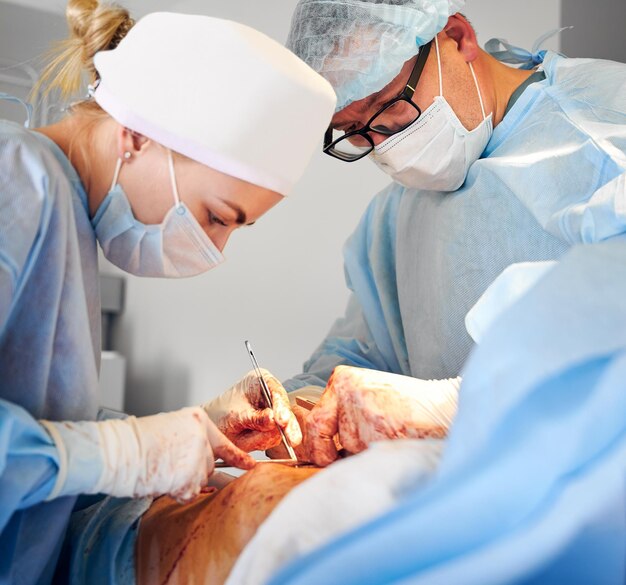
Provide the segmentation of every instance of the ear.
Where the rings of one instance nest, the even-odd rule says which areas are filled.
[[[130,152],[132,157],[140,155],[146,151],[152,143],[152,141],[146,137],[119,124],[117,131],[118,157],[123,158],[126,152]]]
[[[459,52],[467,62],[472,62],[478,57],[480,49],[474,29],[467,19],[462,14],[458,13],[449,18],[448,22],[443,32],[450,38],[456,42]]]

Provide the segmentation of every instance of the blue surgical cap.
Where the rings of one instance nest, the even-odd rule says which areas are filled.
[[[449,17],[459,11],[465,5],[465,0],[300,0],[295,10],[287,43],[288,48],[331,83],[338,96],[337,111],[356,101],[379,91],[398,75],[404,63],[419,52],[419,47],[430,41],[444,29]]]

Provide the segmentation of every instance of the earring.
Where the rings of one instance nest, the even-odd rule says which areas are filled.
[[[129,159],[130,159],[132,155],[131,152],[127,151],[124,154],[124,159],[128,160]]]

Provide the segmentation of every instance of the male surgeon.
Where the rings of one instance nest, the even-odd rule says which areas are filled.
[[[448,402],[455,402],[461,371],[473,343],[465,325],[466,314],[495,279],[511,264],[559,259],[572,244],[601,242],[626,231],[624,172],[626,168],[626,66],[620,63],[588,59],[569,59],[551,52],[528,53],[493,41],[488,44],[502,59],[522,65],[514,69],[481,49],[471,24],[459,11],[465,3],[459,0],[300,0],[294,14],[287,46],[330,81],[338,95],[337,109],[325,138],[324,152],[359,170],[354,161],[367,156],[395,181],[374,198],[344,249],[346,279],[352,294],[344,317],[338,320],[298,375],[284,383],[287,391],[324,386],[333,369],[342,363],[438,381],[432,391],[444,393]]]

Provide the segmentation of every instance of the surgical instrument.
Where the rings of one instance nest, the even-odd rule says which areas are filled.
[[[263,377],[259,366],[251,347],[250,342],[246,339],[245,346],[249,355],[266,401],[269,407],[273,409],[273,403],[269,389]],[[284,445],[291,460],[297,461],[297,457],[294,450],[281,427],[277,422],[277,427],[280,433],[283,445]]]

